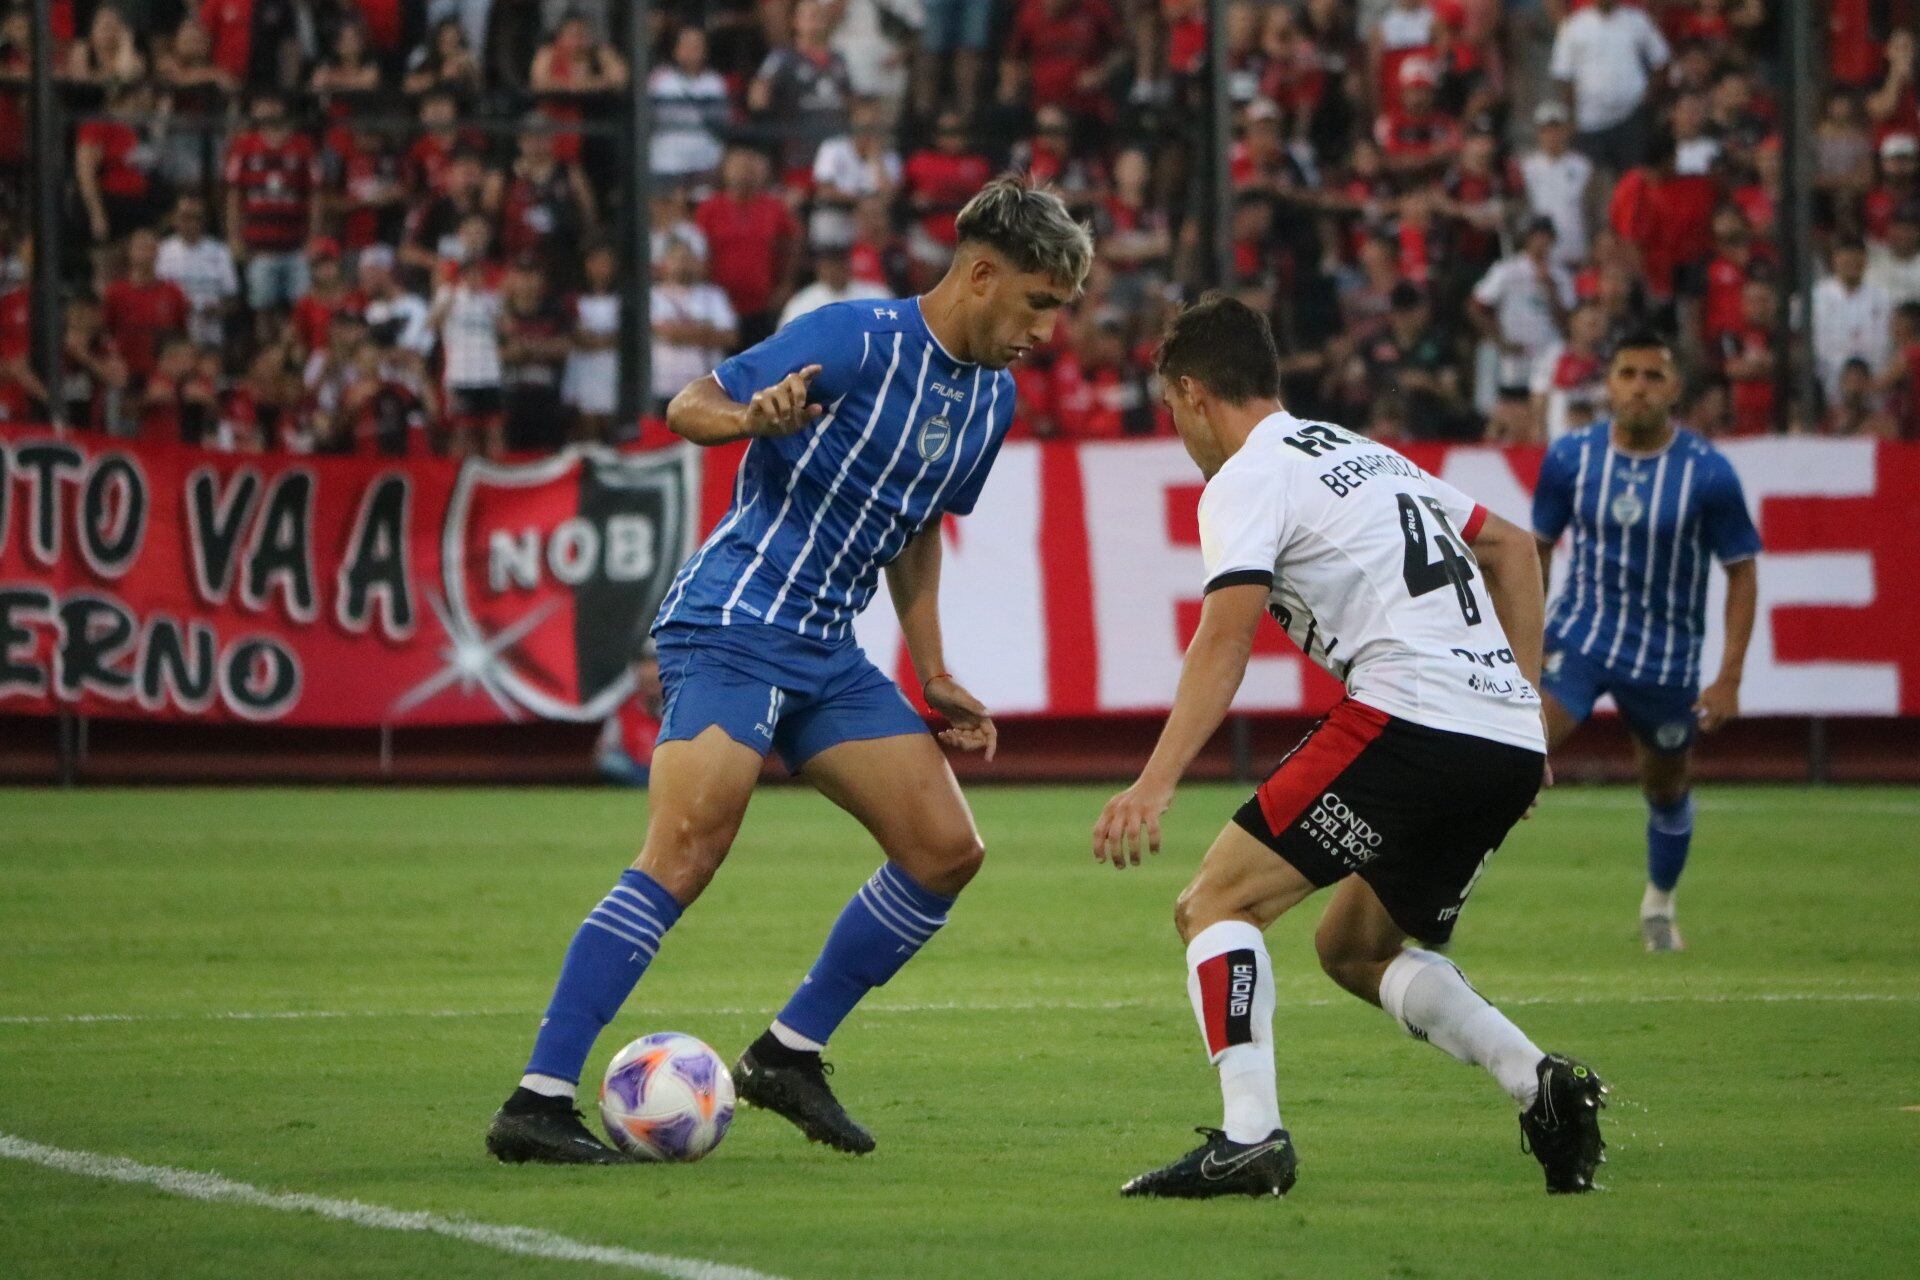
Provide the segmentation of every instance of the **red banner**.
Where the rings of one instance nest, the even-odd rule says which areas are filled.
[[[71,709],[98,716],[198,717],[325,725],[468,723],[533,717],[598,718],[627,695],[629,649],[699,527],[710,527],[724,507],[738,450],[568,454],[528,465],[276,457],[246,458],[19,431],[0,433],[0,714]],[[1177,442],[1146,441],[1088,445],[1009,443],[973,517],[950,522],[941,601],[950,667],[1003,715],[1154,713],[1168,706],[1202,593],[1195,511],[1201,480]],[[1792,438],[1728,444],[1768,549],[1760,563],[1761,607],[1742,696],[1749,714],[1920,715],[1920,594],[1899,587],[1920,577],[1920,446]],[[1502,514],[1524,523],[1538,451],[1473,448],[1414,450],[1416,459]],[[1264,629],[1238,705],[1247,711],[1318,711],[1339,694],[1335,682],[1309,665],[1276,629]],[[906,670],[896,622],[883,600],[856,627],[861,642],[884,668]],[[1706,670],[1718,663],[1719,576],[1714,577]]]
[[[974,692],[1001,714],[1091,714],[1160,711],[1170,705],[1185,644],[1198,621],[1202,576],[1195,511],[1202,479],[1176,441],[1142,441],[1106,445],[1010,444],[1004,449],[974,516],[951,524],[941,597],[949,667]],[[1748,714],[1920,715],[1920,593],[1900,586],[1920,579],[1920,445],[1795,438],[1725,444],[1767,546],[1759,565],[1760,611],[1745,670],[1743,705]],[[1417,461],[1525,528],[1540,451],[1430,447],[1409,450]],[[1319,712],[1339,695],[1337,683],[1306,661],[1276,628],[1264,628],[1236,706],[1247,711]],[[861,616],[856,634],[883,668],[906,671],[895,620],[883,605]],[[1710,589],[1705,671],[1717,670],[1725,583],[1716,570]]]
[[[468,723],[531,718],[600,719],[630,694],[633,638],[650,618],[687,549],[698,501],[692,450],[641,455],[579,450],[527,465],[279,456],[248,457],[15,430],[0,432],[0,713],[47,713],[64,708],[95,716],[222,719],[316,725]]]

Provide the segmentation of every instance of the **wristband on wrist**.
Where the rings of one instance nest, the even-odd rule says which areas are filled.
[[[923,682],[922,691],[923,700],[926,698],[928,689],[935,680],[944,679],[951,679],[951,674],[945,671],[940,671],[930,676]]]

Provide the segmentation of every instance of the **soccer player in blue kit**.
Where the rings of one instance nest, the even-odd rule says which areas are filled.
[[[886,859],[847,904],[798,990],[733,1068],[740,1098],[786,1117],[811,1139],[860,1154],[876,1145],[830,1091],[820,1052],[866,992],[886,982],[933,936],[984,857],[981,841],[949,765],[917,712],[853,640],[852,621],[873,597],[883,571],[927,704],[949,722],[940,741],[992,755],[998,739],[989,711],[947,672],[937,609],[943,515],[971,512],[1014,414],[1014,384],[1006,366],[1048,338],[1061,308],[1082,288],[1092,260],[1091,239],[1056,196],[1012,175],[986,185],[958,214],[956,255],[944,279],[918,299],[835,303],[803,317],[684,388],[667,410],[672,430],[701,446],[750,439],[728,514],[676,577],[654,623],[664,695],[662,726],[651,772],[649,824],[641,854],[575,933],[520,1085],[492,1119],[487,1150],[506,1162],[615,1163],[626,1159],[588,1132],[575,1109],[575,1090],[594,1039],[620,1008],[679,917],[707,885],[732,845],[769,749],[865,825]]]
[[[1612,417],[1555,441],[1544,461],[1534,497],[1532,521],[1546,568],[1563,533],[1572,528],[1570,573],[1546,620],[1542,694],[1549,749],[1558,747],[1589,714],[1601,693],[1611,693],[1634,739],[1637,768],[1648,806],[1647,883],[1640,910],[1642,936],[1648,951],[1680,950],[1673,893],[1688,857],[1693,825],[1691,750],[1697,731],[1711,732],[1738,714],[1739,685],[1757,608],[1756,563],[1762,543],[1748,511],[1738,477],[1722,453],[1671,420],[1681,383],[1666,340],[1650,332],[1622,340],[1612,355],[1606,381]],[[1703,689],[1700,668],[1710,558],[1721,562],[1727,577],[1724,650],[1717,678]]]

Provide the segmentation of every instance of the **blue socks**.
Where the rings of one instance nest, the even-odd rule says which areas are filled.
[[[1693,828],[1694,808],[1690,792],[1674,804],[1666,806],[1648,803],[1647,850],[1648,880],[1653,887],[1665,893],[1674,889],[1687,861]]]
[[[818,959],[776,1020],[773,1034],[791,1048],[818,1051],[868,990],[886,983],[943,926],[954,900],[923,889],[890,862],[884,864],[852,898],[833,927]]]
[[[556,987],[538,1033],[526,1073],[577,1084],[586,1059],[599,1032],[611,1021],[657,952],[662,938],[682,914],[680,904],[657,882],[641,871],[629,868],[606,897],[586,917],[568,948]]]

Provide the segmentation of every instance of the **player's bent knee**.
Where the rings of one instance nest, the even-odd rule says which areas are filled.
[[[916,851],[915,865],[906,868],[926,889],[944,896],[954,896],[970,882],[982,867],[986,850],[978,835],[969,828],[941,837]]]
[[[651,830],[645,845],[633,865],[662,885],[683,907],[691,904],[709,884],[730,850],[732,832],[696,831],[682,824],[667,831]]]
[[[1251,919],[1251,914],[1235,905],[1231,896],[1222,894],[1217,887],[1207,883],[1204,878],[1198,878],[1185,888],[1176,900],[1173,911],[1174,928],[1185,944],[1209,927],[1226,919],[1247,919],[1263,929],[1265,923]]]

